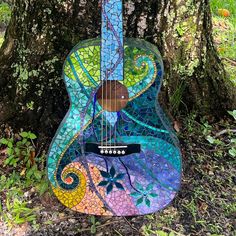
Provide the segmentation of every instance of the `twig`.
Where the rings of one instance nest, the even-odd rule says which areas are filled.
[[[126,222],[126,224],[127,222],[129,226],[134,230],[140,234],[139,230],[135,227],[128,221],[126,217],[123,217],[123,218]]]
[[[42,145],[40,145],[39,150],[38,150],[36,155],[35,158],[38,158],[41,153],[42,147]]]
[[[226,133],[230,133],[231,132],[236,133],[236,129],[225,129],[221,131],[216,134],[215,137],[221,136],[222,135]]]
[[[95,227],[98,228],[96,229],[102,228],[111,224],[120,223],[120,221],[109,221],[111,222],[107,222],[101,225]],[[82,229],[77,232],[84,232],[89,231],[92,229],[90,228],[84,228],[86,229]]]
[[[233,60],[228,58],[223,57],[222,59],[227,61],[231,63],[236,66],[236,61]]]
[[[0,167],[0,171],[6,174],[8,174],[8,172]]]

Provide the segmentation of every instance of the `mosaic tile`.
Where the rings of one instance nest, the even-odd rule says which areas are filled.
[[[63,70],[63,77],[71,103],[69,111],[59,127],[50,147],[48,155],[48,176],[53,191],[62,204],[75,211],[93,215],[124,216],[140,215],[152,213],[164,208],[173,200],[180,187],[182,166],[181,165],[181,155],[178,140],[169,120],[157,101],[157,94],[160,90],[164,72],[162,58],[155,46],[143,40],[137,39],[123,39],[122,18],[122,5],[120,0],[103,0],[104,6],[102,39],[85,40],[76,45],[66,59]],[[127,88],[129,95],[129,100],[125,108],[117,112],[109,112],[104,110],[98,102],[96,94],[98,89],[106,80],[117,80]],[[87,151],[85,147],[86,143],[111,144],[136,144],[141,146],[141,152],[115,157],[102,155]]]

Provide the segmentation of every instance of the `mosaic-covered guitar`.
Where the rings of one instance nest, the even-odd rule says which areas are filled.
[[[152,213],[165,207],[172,201],[180,187],[181,177],[181,156],[177,139],[169,122],[156,100],[161,85],[163,74],[163,63],[159,52],[155,46],[143,40],[133,39],[123,39],[122,10],[122,0],[102,0],[102,39],[94,39],[81,42],[74,48],[65,61],[63,72],[63,76],[70,99],[71,106],[66,116],[60,126],[51,144],[48,156],[48,177],[51,183],[52,189],[58,199],[67,207],[73,210],[84,213],[98,215],[130,216]]]

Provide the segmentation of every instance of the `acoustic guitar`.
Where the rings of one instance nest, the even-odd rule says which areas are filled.
[[[62,204],[71,209],[83,213],[95,215],[120,216],[131,216],[149,214],[160,210],[167,206],[174,198],[180,188],[181,180],[181,155],[176,135],[168,119],[161,108],[157,100],[157,96],[161,86],[163,75],[163,62],[157,47],[141,39],[124,39],[123,33],[122,10],[123,12],[122,0],[101,0],[102,18],[101,38],[82,41],[72,49],[65,62],[63,70],[63,76],[70,100],[70,108],[54,137],[49,150],[47,164],[48,177],[54,194]]]

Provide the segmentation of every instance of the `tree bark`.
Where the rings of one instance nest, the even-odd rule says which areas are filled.
[[[63,62],[66,56],[75,44],[82,40],[100,36],[100,9],[98,0],[15,0],[11,20],[6,32],[5,41],[0,51],[0,122],[9,124],[17,128],[30,129],[35,132],[40,132],[50,137],[64,116],[68,108],[68,97],[61,76]],[[235,91],[226,79],[226,73],[214,47],[212,35],[212,26],[209,0],[126,0],[124,4],[124,25],[126,37],[143,38],[157,46],[163,56],[165,67],[165,82],[162,90],[161,99],[167,106],[170,112],[175,115],[177,111],[186,114],[193,110],[201,114],[211,114],[219,117],[236,106]]]

